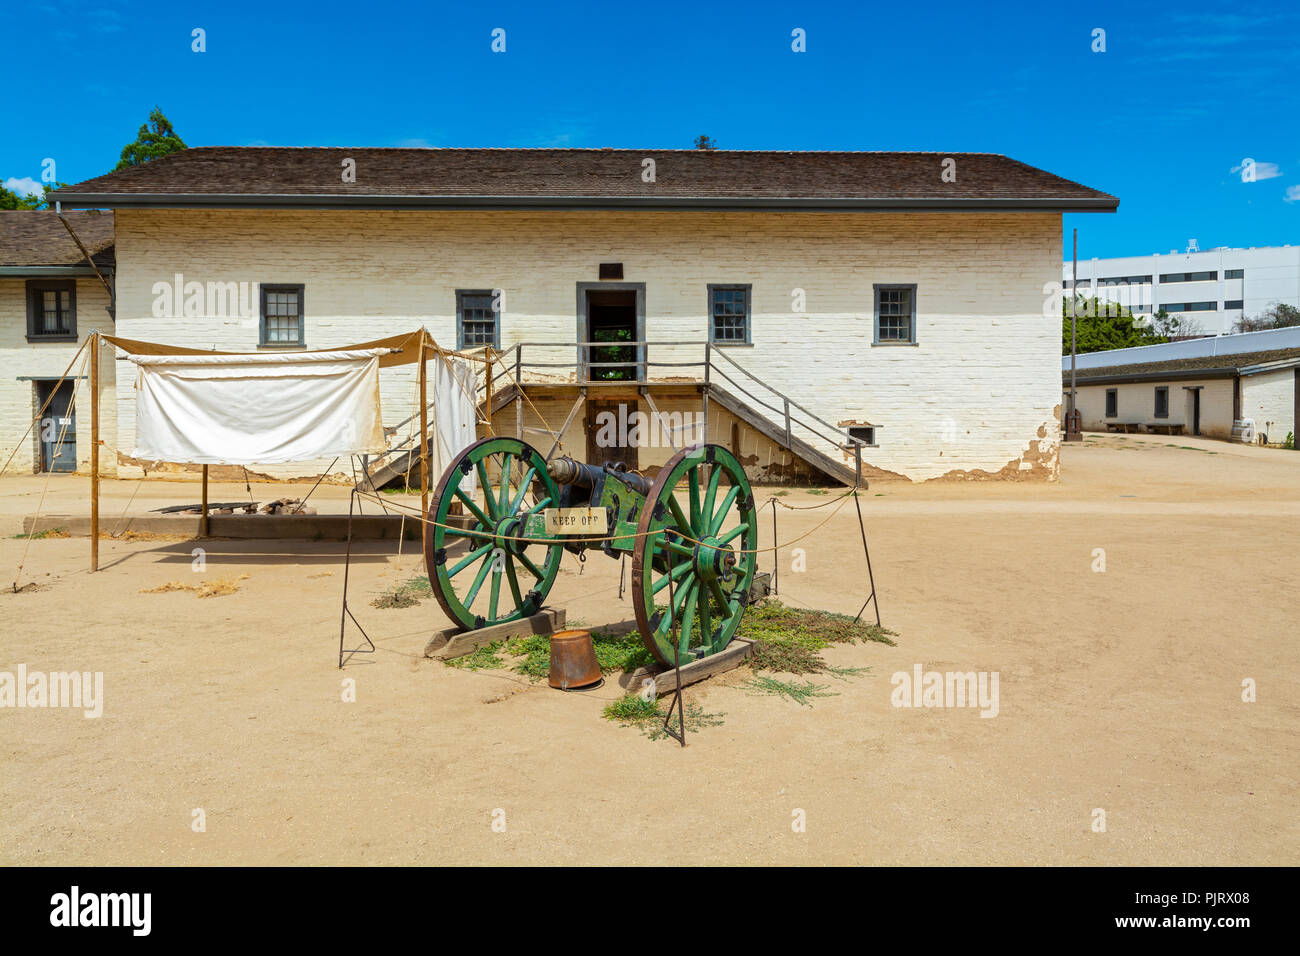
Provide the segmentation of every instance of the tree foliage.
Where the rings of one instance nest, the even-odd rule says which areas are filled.
[[[1253,317],[1243,317],[1236,322],[1231,330],[1235,333],[1259,331],[1300,326],[1300,309],[1285,303],[1276,303],[1260,315]]]
[[[713,150],[717,148],[716,141],[707,135],[701,135],[696,137],[694,144],[694,148],[704,150]]]
[[[1077,350],[1079,354],[1106,350],[1158,344],[1168,341],[1167,337],[1137,320],[1128,309],[1120,305],[1091,298],[1064,296],[1062,304],[1063,328],[1063,354],[1068,355],[1071,351],[1071,306],[1073,302],[1077,327]]]
[[[43,184],[43,195],[21,195],[5,188],[0,185],[0,210],[40,210],[49,208],[48,195],[51,191],[62,187],[68,184],[55,182]]]
[[[128,144],[122,149],[120,160],[114,171],[138,165],[187,148],[160,108],[156,106],[149,116],[149,122],[140,127],[135,141]]]

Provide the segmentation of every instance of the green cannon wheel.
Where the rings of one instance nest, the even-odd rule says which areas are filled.
[[[547,471],[545,460],[535,448],[515,438],[495,437],[480,440],[460,453],[449,465],[435,489],[430,508],[432,523],[425,526],[424,547],[426,567],[433,593],[448,617],[467,630],[512,621],[535,614],[542,606],[558,572],[563,550],[561,543],[523,542],[511,539],[527,536],[524,527],[528,516],[558,503],[558,489]],[[447,527],[452,502],[459,502],[470,519],[469,528]]]
[[[632,589],[636,617],[644,644],[659,662],[672,667],[679,649],[682,664],[721,651],[733,638],[744,612],[756,568],[757,514],[750,486],[739,461],[721,445],[703,445],[679,451],[660,471],[653,484],[638,525],[638,537],[633,556]]]

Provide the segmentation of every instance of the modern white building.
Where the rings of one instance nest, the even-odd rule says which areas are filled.
[[[1149,317],[1163,308],[1171,314],[1186,315],[1200,324],[1204,333],[1212,335],[1231,331],[1233,324],[1244,315],[1255,317],[1274,304],[1282,303],[1300,307],[1300,246],[1234,248],[1221,247],[1200,252],[1193,240],[1186,250],[1146,256],[1078,260],[1079,294],[1122,305],[1138,316]],[[1063,289],[1073,289],[1072,261],[1063,262]]]

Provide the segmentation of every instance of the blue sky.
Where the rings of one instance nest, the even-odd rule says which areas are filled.
[[[1166,252],[1196,237],[1201,247],[1300,244],[1299,8],[1293,4],[1095,3],[997,5],[981,2],[718,4],[658,2],[619,4],[196,3],[118,4],[41,0],[8,10],[3,82],[10,110],[0,138],[0,179],[11,187],[41,177],[43,159],[54,158],[59,180],[72,183],[107,171],[156,103],[189,145],[367,145],[687,147],[702,132],[727,149],[909,149],[1000,152],[1121,197],[1120,213],[1066,216],[1064,232],[1080,227],[1080,257]],[[807,53],[791,52],[791,30],[806,30]],[[506,30],[506,53],[490,51],[492,29]],[[191,30],[205,29],[207,52],[191,52]],[[1246,183],[1235,169],[1255,159],[1256,181]],[[1092,52],[1094,29],[1105,29],[1105,52]]]

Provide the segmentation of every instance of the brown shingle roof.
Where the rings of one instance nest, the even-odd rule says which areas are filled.
[[[1162,361],[1092,368],[1077,372],[1077,380],[1081,383],[1096,379],[1158,375],[1211,370],[1227,370],[1232,373],[1259,364],[1300,359],[1300,348],[1292,347],[1271,350],[1203,357],[1173,359]],[[1063,379],[1068,383],[1070,373],[1067,369],[1063,373]]]
[[[1040,208],[1114,210],[1118,199],[1001,155],[980,153],[730,151],[711,150],[198,147],[70,186],[52,194],[66,204],[115,206],[138,205],[326,205],[579,207],[583,206],[835,208]],[[342,183],[342,162],[348,157],[356,162],[356,183]],[[956,182],[943,182],[943,159],[955,159]],[[654,182],[643,180],[643,159],[655,159]]]
[[[0,266],[83,266],[88,263],[54,212],[42,210],[0,210]],[[71,211],[64,214],[100,269],[114,265],[114,229],[112,212]]]

